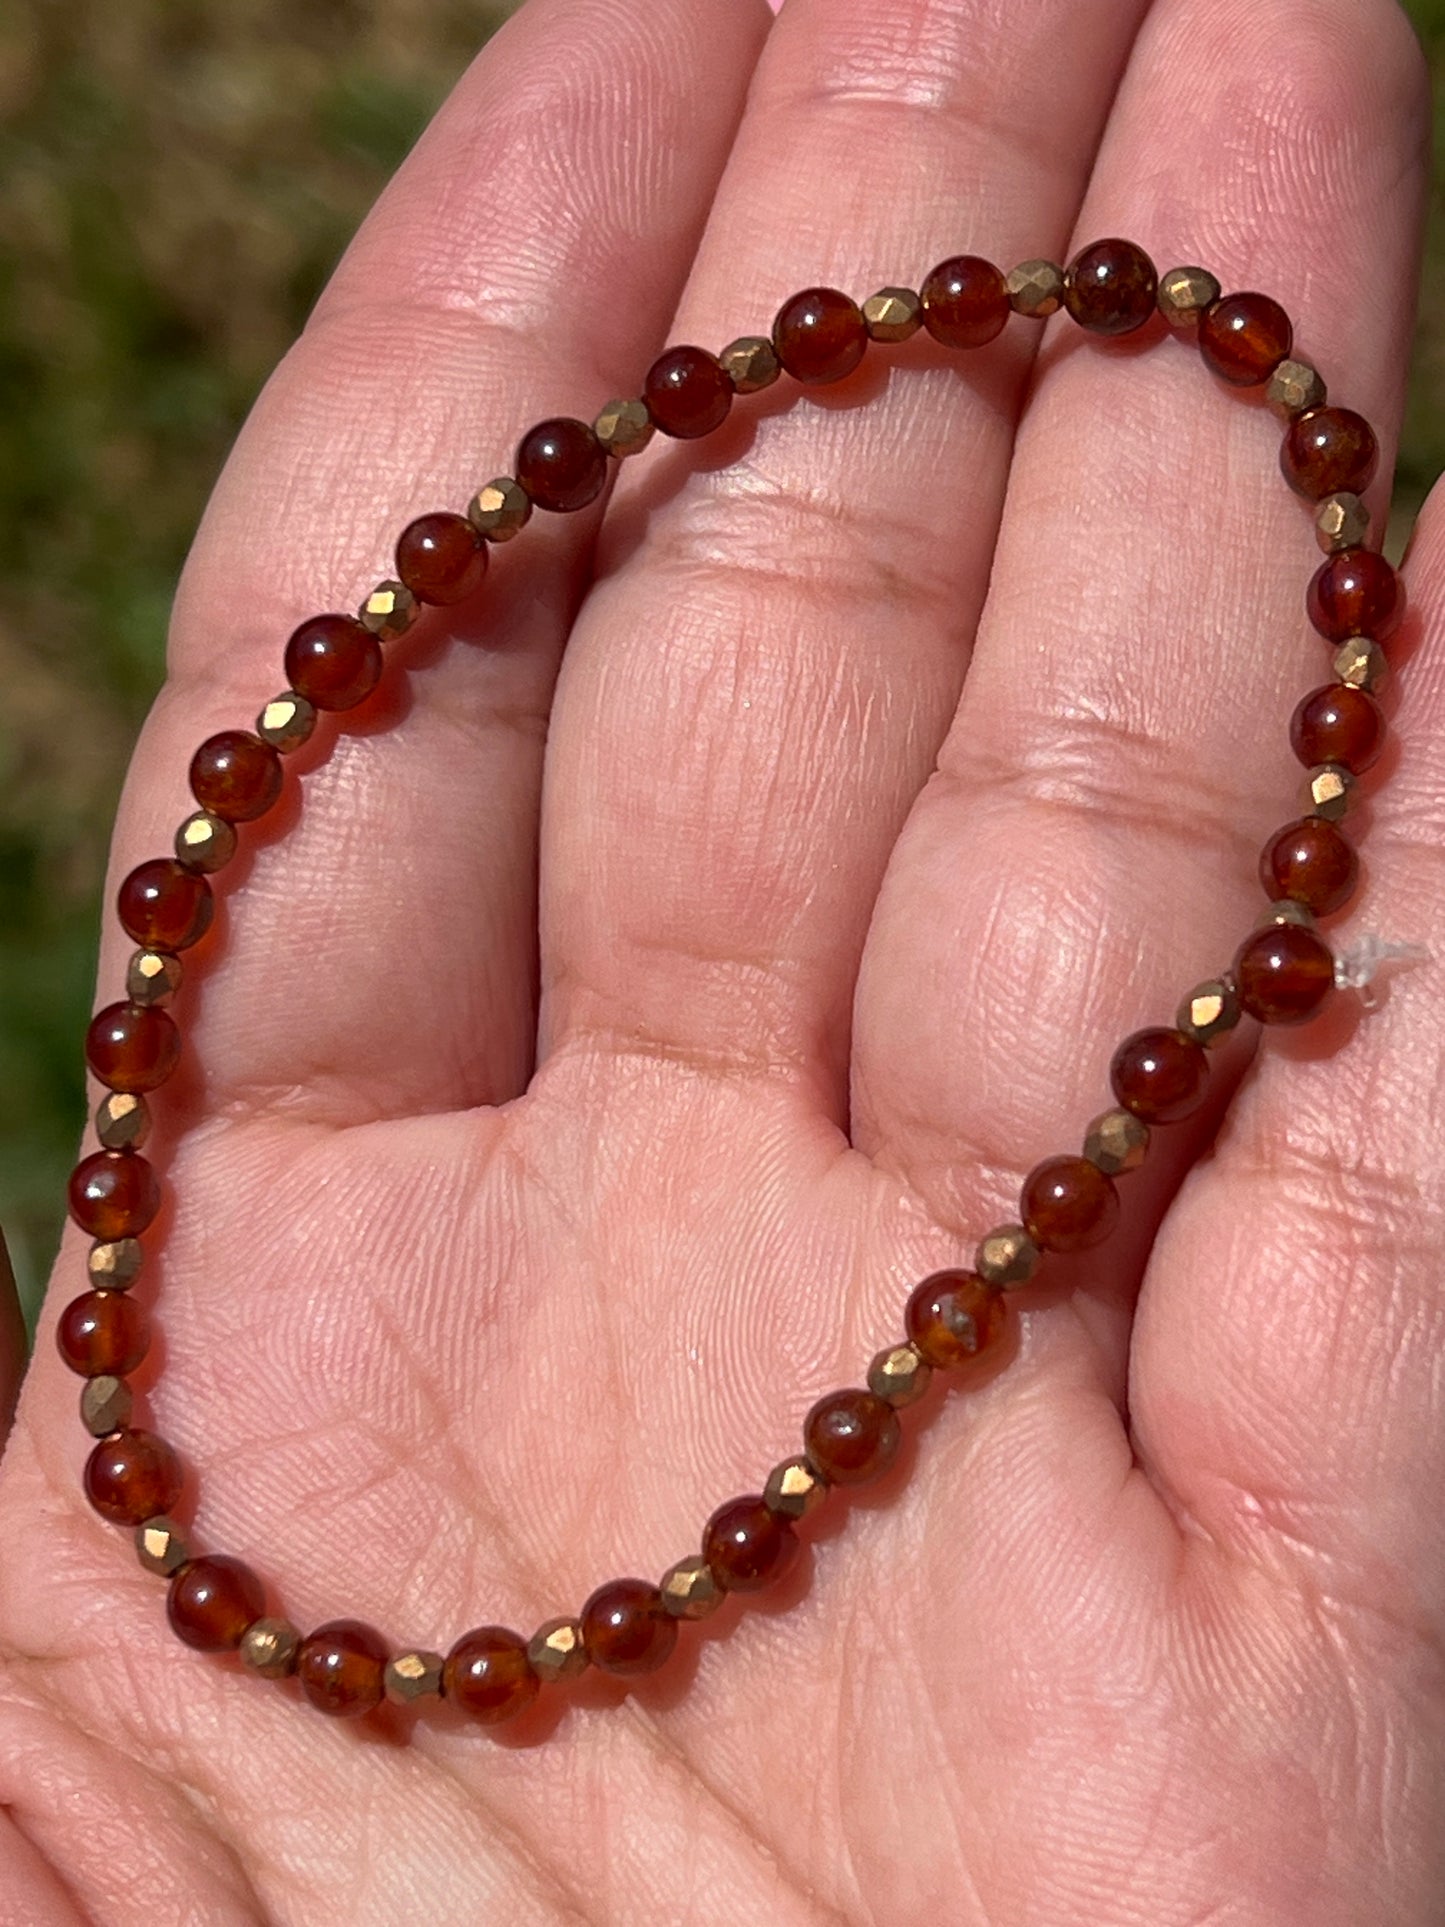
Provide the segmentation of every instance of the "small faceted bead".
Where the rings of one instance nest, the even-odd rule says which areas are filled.
[[[805,1457],[800,1455],[787,1460],[774,1467],[766,1482],[763,1495],[765,1503],[779,1516],[792,1520],[803,1518],[816,1510],[827,1495],[828,1484]]]
[[[523,1711],[536,1697],[540,1683],[528,1662],[526,1642],[515,1632],[498,1626],[484,1626],[464,1634],[450,1650],[443,1665],[443,1695],[483,1724],[496,1724]]]
[[[90,1291],[72,1300],[62,1313],[56,1328],[57,1347],[64,1362],[73,1371],[86,1377],[102,1374],[124,1375],[139,1365],[146,1356],[150,1337],[148,1316],[138,1302],[125,1293]]]
[[[862,312],[870,340],[885,344],[899,343],[911,338],[923,324],[922,303],[919,295],[910,289],[889,286],[868,298],[862,305]]]
[[[274,698],[263,707],[256,719],[256,735],[282,754],[289,754],[303,746],[313,734],[318,715],[316,707],[297,692],[288,690]]]
[[[1199,984],[1181,1001],[1175,1024],[1183,1036],[1208,1049],[1220,1046],[1238,1025],[1241,1013],[1236,989],[1228,979],[1218,978]]]
[[[727,419],[735,392],[730,377],[715,355],[700,347],[683,345],[668,349],[649,368],[643,386],[643,397],[652,420],[662,433],[678,439],[696,439],[711,433]]]
[[[1376,641],[1365,637],[1349,637],[1339,646],[1332,660],[1332,672],[1338,681],[1378,695],[1388,681],[1389,667],[1384,651]]]
[[[82,1389],[80,1401],[80,1414],[83,1425],[94,1437],[103,1438],[130,1425],[133,1408],[133,1395],[125,1379],[109,1374],[102,1374],[87,1379]]]
[[[86,1157],[75,1168],[69,1180],[68,1199],[71,1218],[92,1238],[109,1241],[137,1238],[154,1220],[161,1202],[159,1182],[149,1162],[137,1154],[102,1151]]]
[[[1307,608],[1312,625],[1329,641],[1336,643],[1361,635],[1382,642],[1395,632],[1403,615],[1405,603],[1402,582],[1389,562],[1376,551],[1360,548],[1340,551],[1324,562],[1312,577],[1307,590]]]
[[[383,1687],[384,1696],[389,1703],[406,1706],[443,1696],[444,1656],[430,1650],[414,1649],[394,1655],[389,1659],[384,1670]]]
[[[921,1356],[932,1365],[945,1370],[961,1367],[996,1348],[1005,1333],[1008,1318],[1007,1303],[1003,1295],[972,1272],[956,1268],[940,1270],[924,1278],[911,1292],[905,1311],[905,1329]]]
[[[86,1037],[86,1062],[99,1081],[115,1091],[146,1092],[155,1089],[173,1073],[180,1055],[181,1038],[173,1019],[162,1008],[137,1006],[124,1002],[107,1006],[92,1019]]]
[[[169,1511],[180,1497],[184,1480],[179,1461],[170,1445],[148,1430],[127,1428],[113,1434],[96,1445],[85,1466],[84,1485],[88,1501],[105,1518],[116,1524],[139,1525]]]
[[[1286,480],[1294,490],[1313,501],[1338,492],[1362,494],[1373,478],[1378,464],[1378,443],[1369,422],[1354,410],[1324,405],[1301,413],[1290,422],[1281,441],[1280,464]]]
[[[1211,370],[1232,385],[1254,386],[1266,383],[1280,363],[1288,356],[1293,340],[1292,325],[1283,307],[1269,296],[1253,291],[1226,296],[1210,305],[1199,320],[1197,338],[1202,357]]]
[[[1278,899],[1271,902],[1260,915],[1256,923],[1256,928],[1265,928],[1274,925],[1290,924],[1312,929],[1316,926],[1315,913],[1304,902],[1288,899]]]
[[[499,477],[480,488],[468,508],[468,518],[476,529],[490,542],[499,543],[509,541],[525,527],[531,516],[533,506],[530,496],[514,477]]]
[[[855,1484],[871,1480],[886,1471],[896,1456],[902,1434],[897,1415],[886,1402],[867,1390],[849,1388],[826,1395],[812,1406],[804,1422],[804,1443],[808,1461],[832,1484]]]
[[[868,341],[867,327],[860,309],[846,294],[831,288],[811,288],[794,295],[777,313],[771,337],[782,367],[796,380],[810,385],[843,379],[856,368],[863,357]]]
[[[1005,285],[1012,311],[1028,318],[1045,319],[1059,310],[1063,299],[1063,270],[1058,263],[1045,259],[1031,259],[1012,268],[1005,277]]]
[[[212,892],[205,878],[183,866],[173,858],[158,858],[140,864],[123,880],[118,893],[117,905],[120,922],[132,940],[146,948],[174,953],[195,944],[209,927],[213,912]]]
[[[94,1122],[97,1136],[103,1148],[115,1151],[142,1149],[148,1137],[151,1125],[150,1113],[145,1097],[137,1093],[111,1092],[98,1106]]]
[[[143,1261],[143,1248],[135,1237],[128,1237],[117,1240],[99,1242],[93,1245],[87,1260],[87,1274],[95,1288],[122,1291],[129,1288],[140,1274]]]
[[[1028,1174],[1021,1192],[1021,1218],[1033,1242],[1045,1251],[1068,1252],[1088,1248],[1107,1239],[1117,1222],[1119,1203],[1113,1181],[1086,1157],[1065,1155],[1045,1159]]]
[[[591,1663],[587,1653],[580,1621],[566,1616],[552,1619],[537,1629],[527,1644],[527,1658],[532,1670],[543,1683],[555,1683],[580,1675]]]
[[[1299,761],[1307,767],[1325,763],[1341,765],[1358,776],[1373,766],[1383,749],[1386,730],[1384,714],[1373,696],[1361,689],[1337,683],[1320,687],[1301,699],[1294,712],[1290,724],[1290,743]]]
[[[1114,1108],[1097,1115],[1087,1127],[1082,1152],[1108,1176],[1124,1175],[1141,1167],[1147,1154],[1151,1133],[1148,1125],[1128,1110]]]
[[[1356,779],[1352,772],[1340,765],[1325,764],[1308,771],[1303,807],[1306,814],[1318,815],[1332,822],[1342,821],[1347,814],[1353,800]]]
[[[781,374],[781,364],[771,339],[759,336],[744,336],[734,340],[721,351],[719,360],[738,394],[749,394],[761,391],[774,384]]]
[[[659,1589],[664,1610],[675,1619],[697,1620],[707,1616],[721,1604],[724,1594],[706,1558],[700,1553],[677,1562],[663,1575]]]
[[[1315,514],[1316,539],[1318,546],[1328,554],[1367,545],[1370,526],[1369,513],[1360,497],[1347,491],[1327,495],[1319,504]]]
[[[1263,848],[1259,866],[1260,882],[1271,899],[1286,898],[1303,903],[1317,916],[1328,915],[1342,907],[1354,893],[1358,879],[1358,857],[1351,843],[1335,825],[1319,817],[1304,817],[1282,828]]]
[[[384,665],[379,639],[353,617],[328,612],[303,622],[290,636],[284,654],[284,668],[292,687],[319,711],[345,711],[357,706],[374,690]]]
[[[173,846],[177,859],[189,868],[208,875],[217,872],[233,859],[238,846],[238,836],[230,823],[206,810],[200,810],[187,817],[176,830]]]
[[[1185,334],[1197,328],[1205,312],[1220,298],[1222,291],[1218,279],[1202,267],[1186,265],[1166,271],[1158,280],[1157,305],[1166,322],[1175,331]]]
[[[129,1002],[142,1007],[164,1007],[172,1002],[182,983],[183,969],[180,959],[163,951],[152,949],[142,949],[134,952],[127,967],[126,994]]]
[[[301,1641],[300,1631],[292,1622],[280,1617],[262,1617],[252,1622],[242,1635],[238,1649],[240,1659],[249,1671],[266,1678],[284,1678],[295,1672]]]
[[[705,1526],[701,1552],[718,1582],[725,1591],[758,1591],[782,1576],[794,1562],[799,1545],[789,1523],[772,1512],[760,1495],[733,1499],[716,1509]]]
[[[221,1554],[203,1556],[186,1563],[172,1576],[167,1599],[167,1615],[172,1629],[183,1642],[199,1650],[218,1651],[237,1649],[248,1627],[261,1617],[264,1610],[264,1590],[260,1579],[241,1560]]]
[[[229,822],[253,821],[268,812],[281,796],[283,774],[278,750],[259,736],[243,730],[229,730],[214,735],[201,744],[192,758],[188,775],[192,792],[203,809]]]
[[[658,1588],[644,1580],[627,1578],[605,1583],[589,1597],[579,1616],[587,1652],[593,1664],[606,1673],[625,1676],[654,1671],[667,1660],[676,1645],[677,1621],[666,1611]]]
[[[883,1348],[870,1362],[866,1380],[868,1389],[895,1409],[902,1409],[916,1402],[927,1391],[933,1370],[912,1342]]]
[[[1290,1025],[1307,1021],[1319,1011],[1335,989],[1334,959],[1327,945],[1314,930],[1295,925],[1270,926],[1252,934],[1240,947],[1232,967],[1244,1011],[1262,1023]]]
[[[423,515],[408,523],[398,539],[394,555],[398,578],[420,603],[445,606],[465,600],[479,588],[487,572],[489,553],[484,539],[465,515],[442,511]]]
[[[1265,390],[1266,402],[1277,415],[1287,421],[1308,410],[1323,406],[1327,398],[1327,389],[1324,380],[1313,366],[1297,359],[1288,357],[1280,362],[1268,379]]]
[[[1077,323],[1090,331],[1110,336],[1132,332],[1145,324],[1156,309],[1157,279],[1153,263],[1139,246],[1121,238],[1107,238],[1088,245],[1076,255],[1065,270],[1063,294],[1065,308]]]
[[[168,1578],[188,1562],[191,1555],[184,1531],[173,1519],[160,1514],[146,1518],[137,1525],[134,1538],[137,1555],[142,1566],[149,1571]]]
[[[316,1709],[336,1717],[359,1717],[381,1703],[388,1648],[378,1632],[361,1621],[342,1619],[325,1623],[303,1639],[297,1655],[296,1672],[302,1693]]]
[[[1111,1065],[1111,1085],[1119,1103],[1149,1124],[1177,1122],[1198,1108],[1206,1093],[1209,1067],[1205,1049],[1175,1029],[1151,1028],[1132,1033],[1116,1050]]]
[[[962,254],[943,261],[928,274],[920,290],[924,324],[931,336],[946,346],[963,349],[984,345],[1001,334],[1012,311],[1004,273],[987,259]]]
[[[657,427],[645,401],[635,399],[619,399],[608,403],[599,413],[593,422],[593,430],[609,457],[619,460],[641,452],[652,440]]]
[[[358,609],[358,619],[367,630],[384,642],[396,641],[405,635],[420,616],[422,605],[419,599],[405,583],[390,578],[376,585]]]
[[[974,1269],[986,1283],[1000,1289],[1012,1289],[1026,1285],[1036,1273],[1041,1253],[1023,1226],[1018,1224],[1006,1224],[994,1228],[981,1239],[975,1253]]]
[[[602,492],[608,473],[608,456],[589,425],[573,418],[549,418],[530,429],[519,444],[515,464],[518,481],[535,505],[551,512],[573,512],[587,506]]]

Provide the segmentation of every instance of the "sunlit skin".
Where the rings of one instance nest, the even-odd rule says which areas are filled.
[[[1277,419],[1162,329],[1097,341],[1062,316],[960,351],[919,336],[834,385],[742,399],[706,442],[656,440],[592,509],[533,519],[471,597],[429,615],[370,698],[291,760],[283,801],[243,836],[179,1002],[183,1069],[151,1099],[168,1196],[140,1292],[157,1329],[139,1405],[195,1474],[197,1539],[254,1567],[302,1629],[345,1616],[441,1652],[470,1627],[535,1628],[615,1576],[656,1577],[799,1442],[803,1414],[899,1335],[910,1288],[1012,1213],[1021,1179],[1106,1107],[1113,1049],[1226,964],[1259,911],[1258,849],[1299,807],[1289,716],[1329,668],[1302,601],[1318,557],[1307,507],[1280,479]],[[0,1480],[0,1915],[24,1923],[712,1923],[1002,1927],[1426,1927],[1442,1890],[1445,1405],[1445,1004],[1437,963],[1397,972],[1375,1014],[1345,995],[1313,1026],[1237,1036],[1212,1058],[1211,1099],[1120,1180],[1120,1228],[1022,1294],[1008,1362],[924,1398],[893,1470],[812,1518],[781,1588],[732,1601],[651,1677],[548,1688],[510,1725],[388,1713],[335,1721],[168,1630],[162,1584],[81,1497],[86,1440],[53,1327],[82,1284],[84,1240],[66,1237]],[[222,475],[179,590],[167,681],[139,743],[116,826],[110,883],[171,844],[195,747],[277,693],[284,639],[305,616],[358,606],[413,517],[464,505],[534,422],[633,394],[661,347],[756,333],[799,288],[906,286],[961,252],[1009,265],[1116,234],[1282,303],[1302,354],[1380,434],[1376,537],[1401,419],[1426,177],[1425,69],[1402,15],[1379,0],[1044,0],[789,0],[775,28],[762,0],[531,0],[470,70],[357,239]],[[1445,949],[1445,505],[1436,491],[1413,538],[1385,756],[1365,782],[1362,891],[1343,924]],[[119,996],[130,948],[107,909],[97,1003]]]

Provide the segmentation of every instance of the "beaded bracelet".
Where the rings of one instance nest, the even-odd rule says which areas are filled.
[[[1292,356],[1292,323],[1276,301],[1258,292],[1222,296],[1219,281],[1198,266],[1157,273],[1139,246],[1111,237],[1084,248],[1067,266],[1030,260],[1007,274],[975,255],[944,260],[915,291],[889,286],[861,305],[831,288],[810,288],[784,303],[768,336],[739,338],[717,355],[693,346],[671,347],[649,369],[640,398],[610,402],[592,422],[549,418],[522,436],[511,473],[480,488],[465,515],[439,511],[410,522],[396,545],[396,575],[367,596],[357,616],[325,613],[300,624],[285,646],[286,690],[262,708],[254,731],[227,730],[200,744],[188,771],[197,808],[177,830],[174,856],[142,862],[119,887],[119,920],[134,943],[124,999],[100,1011],[87,1032],[87,1064],[108,1093],[95,1115],[101,1149],[81,1160],[69,1183],[70,1215],[90,1238],[89,1290],[65,1308],[56,1335],[63,1360],[84,1378],[81,1419],[98,1442],[84,1467],[85,1494],[103,1518],[133,1529],[141,1563],[168,1579],[167,1616],[181,1640],[203,1651],[238,1651],[246,1668],[267,1678],[295,1677],[307,1702],[333,1716],[445,1697],[485,1724],[518,1714],[541,1688],[594,1666],[613,1676],[652,1672],[674,1651],[680,1621],[704,1618],[727,1594],[755,1592],[780,1578],[799,1549],[795,1527],[834,1487],[874,1480],[896,1458],[902,1409],[919,1398],[935,1368],[953,1372],[1002,1355],[1012,1311],[1008,1293],[1032,1279],[1046,1254],[1091,1248],[1110,1234],[1119,1212],[1116,1179],[1141,1166],[1154,1128],[1188,1117],[1205,1099],[1211,1049],[1247,1015],[1270,1025],[1305,1022],[1352,980],[1314,925],[1349,901],[1357,881],[1356,852],[1337,825],[1383,745],[1383,648],[1404,612],[1395,569],[1368,544],[1369,519],[1360,497],[1377,469],[1377,438],[1359,413],[1329,405],[1318,371]],[[971,1268],[936,1271],[914,1288],[903,1312],[904,1337],[875,1355],[862,1386],[827,1393],[805,1416],[802,1452],[774,1467],[759,1493],[727,1501],[707,1521],[700,1548],[653,1582],[627,1577],[600,1585],[575,1617],[552,1618],[528,1638],[496,1625],[467,1631],[447,1653],[392,1649],[373,1628],[347,1618],[306,1634],[266,1609],[262,1581],[235,1557],[197,1552],[169,1513],[182,1493],[182,1468],[170,1444],[134,1424],[128,1374],[148,1352],[148,1319],[131,1292],[160,1202],[159,1178],[141,1153],[150,1125],[147,1097],[177,1066],[181,1036],[167,1008],[181,984],[181,957],[209,928],[214,874],[237,852],[237,825],[262,817],[281,796],[284,757],[309,739],[321,711],[348,712],[370,696],[383,672],[383,645],[404,635],[425,606],[459,603],[482,585],[491,546],[518,535],[535,510],[576,512],[602,494],[612,461],[640,452],[656,431],[688,441],[720,427],[737,397],[767,388],[784,372],[805,385],[839,381],[857,368],[869,343],[902,343],[921,328],[948,349],[981,346],[999,335],[1012,312],[1041,320],[1062,308],[1094,335],[1126,336],[1158,311],[1227,384],[1259,389],[1286,424],[1279,460],[1288,483],[1312,504],[1324,561],[1307,585],[1308,618],[1333,650],[1333,680],[1305,695],[1291,718],[1291,747],[1308,772],[1302,814],[1265,843],[1258,870],[1270,905],[1225,972],[1188,992],[1173,1023],[1129,1035],[1111,1060],[1114,1103],[1089,1123],[1081,1154],[1046,1157],[1023,1181],[1018,1219],[983,1236]]]

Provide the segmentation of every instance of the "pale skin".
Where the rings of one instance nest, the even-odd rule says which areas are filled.
[[[143,1286],[162,1338],[136,1385],[193,1472],[196,1537],[254,1563],[301,1626],[346,1614],[427,1647],[488,1621],[529,1629],[622,1572],[654,1577],[695,1545],[706,1514],[796,1448],[802,1413],[895,1335],[909,1285],[1010,1214],[1020,1176],[1104,1108],[1112,1047],[1226,962],[1260,908],[1255,851],[1299,806],[1286,720],[1330,660],[1301,613],[1315,551],[1308,511],[1278,477],[1276,418],[1224,389],[1173,339],[1100,344],[1059,318],[964,357],[915,343],[831,391],[773,390],[700,448],[654,443],[599,512],[534,521],[468,606],[430,620],[368,708],[319,735],[271,828],[251,835],[181,1002],[187,1070],[155,1103],[172,1206]],[[160,1583],[81,1497],[85,1439],[52,1327],[83,1282],[83,1239],[66,1237],[0,1475],[0,1912],[30,1923],[875,1923],[1063,1927],[1406,1927],[1438,1918],[1445,1738],[1439,1497],[1445,1472],[1445,1026],[1438,962],[1398,973],[1374,1014],[1347,996],[1308,1030],[1241,1034],[1217,1057],[1208,1113],[1159,1136],[1112,1243],[1021,1295],[1007,1367],[926,1401],[898,1468],[860,1503],[823,1515],[804,1565],[764,1609],[728,1609],[632,1690],[595,1678],[495,1737],[454,1717],[336,1722],[170,1636]],[[286,633],[316,608],[354,606],[411,514],[465,501],[533,420],[630,393],[662,344],[763,331],[783,296],[820,280],[862,296],[966,249],[1009,263],[1114,233],[1282,299],[1336,396],[1377,425],[1385,460],[1367,500],[1383,525],[1413,318],[1430,103],[1417,44],[1388,0],[1103,0],[789,0],[775,28],[761,0],[533,0],[481,55],[358,237],[306,333],[262,397],[215,494],[180,589],[165,686],[140,741],[115,833],[111,879],[170,844],[191,748],[274,693]],[[1369,928],[1445,950],[1445,501],[1436,490],[1412,540],[1389,751],[1361,819],[1367,878],[1339,939]],[[128,944],[107,914],[99,1001],[118,995]]]

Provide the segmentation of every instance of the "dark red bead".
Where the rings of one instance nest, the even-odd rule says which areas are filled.
[[[658,1669],[673,1652],[677,1634],[676,1621],[668,1615],[657,1587],[639,1579],[619,1579],[603,1584],[586,1601],[580,1615],[584,1646],[592,1662],[605,1672],[620,1675],[638,1674]]]
[[[465,516],[447,511],[423,515],[409,523],[397,541],[395,556],[397,576],[420,602],[447,606],[461,601],[479,589],[488,568],[488,551],[484,538]]]
[[[213,912],[213,900],[208,880],[168,857],[145,861],[129,873],[120,886],[117,899],[118,916],[126,932],[137,944],[172,952],[180,951],[199,941],[209,927]]]
[[[782,1576],[793,1563],[798,1550],[798,1541],[789,1523],[772,1513],[761,1496],[753,1495],[732,1500],[717,1508],[706,1523],[701,1550],[719,1586],[728,1591],[758,1591]]]
[[[1342,907],[1354,893],[1358,879],[1358,855],[1340,829],[1322,817],[1311,816],[1286,825],[1271,838],[1261,853],[1259,873],[1262,886],[1270,900],[1285,899],[1302,903],[1316,915],[1327,915]]]
[[[795,295],[780,308],[773,324],[772,341],[782,367],[799,382],[814,384],[836,381],[850,374],[862,360],[868,341],[867,327],[860,309],[846,294],[831,288],[811,288]]]
[[[386,1643],[373,1628],[357,1620],[339,1619],[317,1628],[302,1641],[297,1656],[297,1679],[307,1700],[320,1711],[336,1717],[358,1717],[378,1705],[383,1695],[384,1671],[390,1653]]]
[[[378,638],[352,616],[330,613],[314,617],[301,624],[288,639],[284,656],[285,672],[291,687],[321,711],[346,711],[360,704],[375,688],[382,671],[382,652]]]
[[[1206,1093],[1209,1065],[1205,1049],[1173,1028],[1149,1028],[1131,1034],[1116,1050],[1111,1065],[1111,1085],[1119,1104],[1147,1123],[1171,1123],[1186,1117],[1200,1106]]]
[[[106,1007],[91,1020],[86,1039],[86,1060],[98,1081],[115,1091],[140,1094],[155,1089],[171,1075],[179,1058],[181,1036],[172,1018],[164,1009],[121,1002]]]
[[[146,1355],[149,1343],[149,1322],[142,1307],[126,1292],[89,1291],[69,1302],[57,1323],[56,1337],[59,1354],[71,1370],[86,1377],[104,1374],[123,1375],[137,1367]]]
[[[894,1461],[902,1436],[896,1412],[883,1400],[867,1390],[848,1388],[824,1396],[809,1410],[803,1427],[806,1456],[812,1465],[831,1483],[846,1484],[861,1483],[881,1475]]]
[[[716,429],[727,418],[735,391],[731,379],[715,356],[700,347],[683,345],[669,349],[648,369],[642,395],[656,428],[670,436],[687,440],[702,437]]]
[[[973,1273],[959,1269],[943,1269],[924,1278],[912,1291],[905,1310],[905,1329],[914,1346],[930,1365],[954,1370],[995,1349],[1004,1336],[1008,1314],[1004,1296]]]
[[[1241,387],[1265,383],[1281,361],[1289,355],[1293,339],[1290,319],[1280,304],[1264,294],[1245,291],[1213,301],[1200,318],[1197,337],[1200,350],[1207,365],[1224,380]]]
[[[518,446],[514,466],[515,477],[537,507],[556,512],[571,512],[583,508],[599,496],[607,480],[608,462],[607,454],[590,425],[572,418],[550,418],[529,429]]]
[[[202,808],[229,822],[253,821],[271,809],[279,798],[283,781],[281,761],[276,749],[252,733],[241,730],[219,732],[202,743],[192,758],[189,774],[191,791]]]
[[[1292,923],[1263,928],[1244,940],[1231,967],[1241,1007],[1249,1015],[1266,1024],[1297,1024],[1312,1018],[1323,1006],[1335,988],[1333,956],[1325,941],[1314,931]]]
[[[1311,578],[1307,593],[1307,611],[1314,628],[1329,641],[1337,643],[1358,635],[1384,642],[1400,624],[1405,608],[1404,589],[1394,568],[1375,550],[1357,548],[1340,551],[1326,560]]]
[[[1119,1203],[1117,1191],[1111,1179],[1086,1157],[1062,1154],[1042,1161],[1028,1174],[1021,1191],[1021,1221],[1033,1241],[1042,1251],[1067,1252],[1094,1246],[1108,1237],[1117,1222]]]
[[[1063,304],[1073,319],[1088,330],[1111,336],[1131,332],[1144,325],[1155,311],[1157,292],[1157,273],[1148,255],[1134,243],[1118,238],[1105,238],[1082,249],[1068,265],[1064,273]]]
[[[1289,485],[1306,498],[1317,501],[1336,492],[1362,493],[1375,475],[1378,462],[1378,442],[1368,421],[1354,410],[1325,405],[1301,413],[1288,424],[1281,443],[1280,466]]]
[[[998,267],[986,259],[966,254],[946,259],[931,271],[920,288],[924,324],[930,335],[946,346],[963,349],[984,345],[1001,333],[1012,311],[1005,277]]]
[[[1348,684],[1336,683],[1319,687],[1301,700],[1291,718],[1290,739],[1296,756],[1307,767],[1332,763],[1359,775],[1373,766],[1383,749],[1386,727],[1383,711],[1371,693]]]
[[[515,1632],[496,1626],[485,1626],[464,1634],[452,1648],[444,1663],[443,1688],[445,1697],[461,1706],[471,1717],[485,1724],[496,1724],[521,1712],[536,1698],[540,1683],[527,1658],[526,1642]]]
[[[191,1560],[173,1575],[168,1588],[167,1613],[171,1628],[184,1643],[201,1650],[218,1651],[236,1649],[248,1627],[263,1615],[265,1603],[262,1581],[241,1561],[226,1555],[206,1555]]]
[[[150,1162],[136,1153],[99,1151],[81,1160],[71,1173],[68,1188],[69,1213],[77,1225],[92,1238],[107,1241],[139,1236],[154,1220],[161,1203],[160,1186]]]
[[[83,1479],[86,1495],[95,1510],[112,1523],[134,1526],[173,1509],[180,1497],[184,1481],[180,1464],[172,1447],[150,1431],[123,1428],[97,1444],[87,1460]]]

